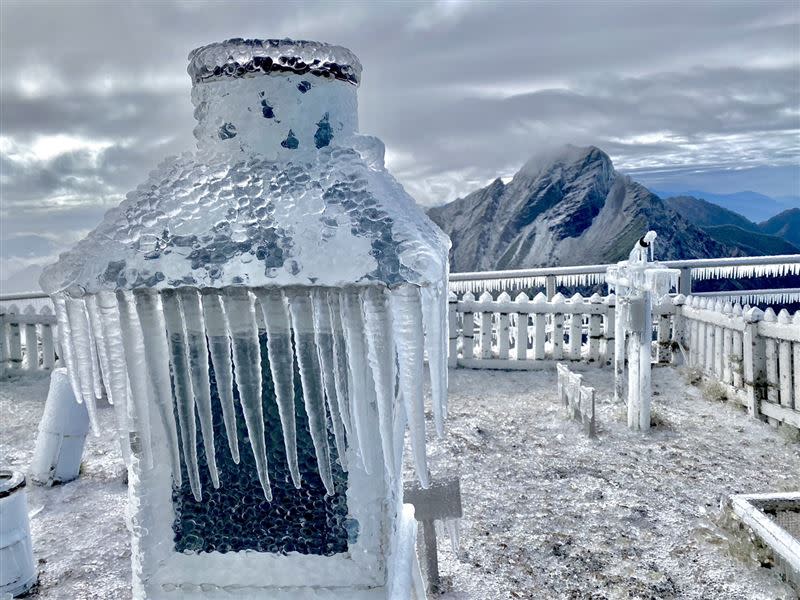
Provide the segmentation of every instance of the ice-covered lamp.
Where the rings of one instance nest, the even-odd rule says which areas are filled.
[[[117,412],[118,427],[128,447],[135,597],[142,598],[412,598],[415,525],[402,504],[401,473],[404,430],[408,426],[418,478],[427,484],[422,356],[429,358],[435,427],[441,432],[446,405],[446,305],[448,240],[385,169],[381,141],[357,133],[357,90],[362,66],[348,49],[314,42],[234,39],[200,48],[189,54],[198,151],[167,160],[92,232],[44,273],[41,282],[57,307],[63,351],[73,387],[95,421],[94,399],[105,390]]]

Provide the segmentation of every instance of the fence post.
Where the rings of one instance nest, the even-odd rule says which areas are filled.
[[[600,359],[600,344],[602,336],[602,314],[591,313],[589,316],[588,342],[589,346],[589,360],[596,361]],[[602,305],[602,299],[598,293],[594,293],[589,300],[590,304],[596,307]]]
[[[569,302],[572,305],[573,311],[570,318],[569,329],[569,358],[572,360],[580,360],[582,355],[582,323],[583,315],[579,308],[584,303],[584,299],[580,294],[576,293],[571,298]]]
[[[456,368],[458,359],[458,334],[457,312],[458,300],[456,294],[451,291],[448,295],[448,327],[449,331],[448,336],[448,366]]]
[[[510,345],[509,340],[510,335],[509,316],[508,312],[500,311],[497,327],[498,358],[503,359],[508,359]],[[511,299],[509,294],[504,291],[498,297],[498,302],[503,303],[510,303]]]
[[[615,350],[616,310],[616,295],[612,293],[606,297],[605,302],[607,305],[604,321],[604,330],[603,334],[604,340],[604,344],[603,357],[606,364],[613,359]]]
[[[552,358],[555,360],[561,360],[563,357],[564,335],[563,327],[564,323],[564,318],[563,311],[566,300],[562,293],[557,293],[552,299],[555,311],[552,321],[552,342],[553,354]]]
[[[723,346],[724,330],[722,326],[716,325],[714,328],[714,357],[713,372],[718,381],[723,379]],[[723,312],[723,303],[721,299],[717,299],[713,306],[714,313],[721,315]]]
[[[726,326],[723,330],[722,359],[722,381],[728,385],[732,385],[732,372],[733,332],[730,326]],[[732,325],[731,314],[732,316],[732,305],[727,301],[722,308],[722,312],[728,319],[730,325]]]
[[[14,320],[18,318],[19,310],[16,304],[12,304],[8,310],[9,319],[8,332],[9,345],[8,366],[11,369],[19,369],[21,366],[22,356],[21,335],[19,322]]]
[[[547,275],[545,280],[546,284],[546,297],[547,301],[552,301],[556,293],[556,275]]]
[[[529,317],[528,313],[517,312],[517,316],[515,341],[516,340],[515,354],[517,360],[524,360],[527,358],[528,344],[528,321]],[[524,292],[520,292],[516,297],[514,301],[518,304],[524,304],[528,302],[528,297]]]
[[[705,372],[709,375],[713,375],[714,371],[715,356],[714,352],[715,342],[715,326],[709,323],[705,323],[705,339],[706,337],[704,364]],[[706,311],[710,311],[713,310],[713,301],[705,297],[702,301],[701,308]]]
[[[481,306],[480,321],[480,357],[483,359],[492,359],[492,326],[493,314],[487,306]],[[492,296],[488,291],[484,291],[479,298],[479,304],[484,305],[493,302]]]
[[[5,377],[8,357],[8,342],[6,317],[4,312],[0,311],[0,378]]]
[[[779,386],[780,392],[780,404],[791,409],[793,405],[792,396],[792,342],[787,339],[781,339],[778,343]],[[786,309],[782,309],[779,313],[777,319],[778,323],[788,326],[791,325],[791,317]]]
[[[24,324],[25,349],[26,351],[24,358],[23,369],[30,371],[37,370],[39,365],[38,354],[38,340],[36,330],[36,325],[34,321],[36,315],[36,311],[33,305],[28,305],[24,311],[24,316],[32,321]]]
[[[766,401],[772,404],[780,404],[779,393],[778,366],[778,341],[772,338],[766,337],[764,339],[766,359]],[[776,323],[777,319],[773,309],[770,307],[764,310],[763,321]],[[768,422],[774,426],[778,426],[778,420],[768,416]]]
[[[660,314],[658,319],[656,361],[660,364],[668,363],[670,358],[670,338],[671,320],[669,314]],[[659,309],[668,305],[666,301],[660,301]]]
[[[534,336],[533,345],[534,353],[533,360],[543,360],[545,356],[546,326],[546,314],[536,311],[533,316],[534,328]],[[533,303],[540,307],[548,302],[544,294],[539,293],[533,298]]]
[[[743,389],[743,333],[735,329],[732,333],[732,355],[731,357],[732,383],[735,388],[739,389]],[[743,311],[740,304],[735,304],[732,309],[732,319],[737,322],[743,318]]]
[[[763,319],[764,314],[759,308],[751,308],[744,313],[745,329],[743,336],[743,344],[744,382],[747,399],[748,413],[755,418],[760,418],[760,403],[765,400],[766,382],[766,356],[764,340],[758,333],[758,322]]]
[[[672,300],[675,307],[673,318],[671,344],[671,355],[670,360],[671,364],[676,365],[681,364],[682,355],[686,347],[686,320],[683,313],[683,307],[686,302],[686,298],[683,294],[679,294]]]
[[[794,406],[795,410],[800,410],[800,342],[793,342],[794,388]],[[800,330],[800,310],[797,310],[794,315],[793,322],[797,330]]]
[[[680,269],[679,281],[679,285],[678,292],[682,295],[687,296],[691,295],[692,291],[692,276],[690,267],[685,267]]]
[[[474,359],[474,313],[470,310],[464,311],[462,319],[462,336],[463,340],[462,347],[462,355],[464,359]],[[462,301],[466,303],[470,303],[474,302],[474,296],[471,292],[467,292],[462,297]]]

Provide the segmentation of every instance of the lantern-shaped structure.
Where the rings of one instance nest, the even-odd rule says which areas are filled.
[[[620,400],[624,394],[624,369],[627,355],[628,372],[627,381],[627,417],[629,429],[646,430],[650,429],[651,413],[651,351],[653,327],[653,299],[659,300],[677,285],[680,272],[653,261],[656,231],[649,231],[633,246],[628,259],[608,268],[606,278],[610,291],[616,292],[615,347],[615,400]]]
[[[434,423],[441,434],[446,407],[446,305],[448,240],[384,168],[384,147],[378,139],[357,134],[357,89],[362,71],[357,58],[347,49],[314,42],[234,39],[200,48],[189,54],[198,151],[167,160],[85,239],[44,272],[41,282],[55,302],[72,387],[95,419],[94,399],[105,392],[113,404],[129,465],[134,584],[136,598],[412,598],[416,526],[402,503],[401,466],[406,423],[419,481],[427,485],[422,357],[429,356]]]

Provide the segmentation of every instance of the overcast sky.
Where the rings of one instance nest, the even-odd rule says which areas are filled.
[[[44,261],[85,234],[165,156],[194,148],[186,55],[193,47],[232,37],[289,37],[321,40],[346,46],[358,54],[364,67],[360,96],[360,130],[384,140],[389,167],[421,205],[440,204],[470,192],[498,176],[511,176],[537,149],[566,142],[597,145],[609,153],[618,169],[657,189],[697,189],[721,193],[752,190],[773,196],[800,195],[800,2],[616,2],[608,1],[516,3],[480,2],[393,3],[205,2],[183,1],[82,3],[0,0],[0,181],[2,185],[0,281],[27,264]]]

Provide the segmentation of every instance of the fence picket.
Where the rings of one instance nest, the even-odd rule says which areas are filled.
[[[24,326],[24,346],[25,350],[22,368],[31,371],[38,369],[39,364],[38,347],[38,341],[35,322],[27,322]],[[28,305],[23,314],[28,317],[35,317],[36,311],[32,305]]]
[[[555,360],[561,360],[563,357],[564,335],[564,316],[563,312],[557,312],[553,314],[552,323],[552,358]],[[552,302],[556,307],[556,310],[562,309],[565,302],[565,297],[559,292],[553,297]]]
[[[509,349],[510,345],[509,340],[510,335],[509,318],[509,314],[505,312],[499,313],[497,328],[498,358],[505,360],[507,360],[509,355]],[[498,302],[510,302],[511,299],[508,293],[504,291],[498,297]]]
[[[580,360],[582,347],[582,326],[583,314],[576,309],[570,316],[569,330],[568,334],[569,338],[569,358],[572,360]],[[579,307],[585,302],[581,295],[576,293],[571,298],[569,302],[575,307]]]
[[[534,322],[534,360],[542,360],[545,358],[546,338],[546,323],[547,315],[540,313],[535,313],[533,318]],[[547,303],[547,299],[543,293],[538,293],[533,300],[534,305],[540,306]]]
[[[589,315],[588,348],[589,360],[596,361],[600,359],[600,350],[602,334],[602,322],[603,316],[600,314],[592,313]],[[595,293],[589,299],[590,304],[597,305],[602,305],[602,299],[599,294]]]
[[[793,407],[792,392],[792,344],[789,340],[781,339],[778,343],[778,360],[779,382],[779,390],[780,404],[789,408]],[[787,325],[791,325],[791,317],[786,309],[782,309],[777,316],[777,322]]]
[[[517,360],[524,360],[527,358],[528,344],[528,321],[529,317],[527,313],[517,313],[516,322],[516,331],[515,340],[516,344],[515,351],[515,356]],[[521,292],[516,296],[514,301],[519,304],[527,303],[529,299],[525,293]]]

